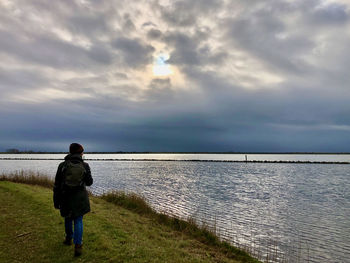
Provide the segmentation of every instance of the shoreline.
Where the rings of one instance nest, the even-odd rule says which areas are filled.
[[[163,159],[109,159],[111,158],[103,159],[98,159],[86,158],[85,161],[117,161],[115,162],[122,161],[140,161],[147,162],[145,161],[156,162],[162,161],[165,162],[208,162],[231,163],[275,163],[298,164],[350,164],[350,162],[344,162],[322,161],[286,161],[282,160],[278,161],[260,160],[205,160],[193,159],[189,160],[185,160]],[[17,161],[22,160],[31,160],[40,161],[55,160],[60,161],[64,159],[50,158],[0,158],[0,161],[8,161],[13,160]]]
[[[350,155],[350,152],[161,152],[143,151],[145,152],[130,151],[102,152],[87,152],[89,151],[83,153],[88,154],[122,154],[120,155],[127,154],[217,154],[228,155],[235,154],[239,155],[243,154],[247,154],[261,155],[259,154],[268,155],[275,155],[273,154],[282,155],[337,155]],[[55,152],[35,151],[21,151],[17,152],[0,152],[0,154],[9,154],[13,155],[20,154],[67,154],[67,152]]]

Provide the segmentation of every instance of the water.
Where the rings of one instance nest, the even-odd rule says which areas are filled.
[[[84,155],[87,160],[128,160],[198,160],[203,161],[207,160],[214,161],[245,161],[246,156],[248,161],[293,161],[316,162],[350,162],[350,154],[169,154],[131,154],[114,153],[110,154],[86,154]],[[23,159],[60,159],[64,158],[65,154],[0,154],[0,160],[7,158],[14,159],[12,158]]]
[[[91,188],[96,194],[113,189],[136,192],[143,195],[155,209],[184,218],[193,217],[200,221],[215,226],[221,238],[237,244],[255,248],[252,252],[272,255],[277,248],[281,257],[285,256],[292,262],[350,262],[350,174],[349,165],[339,164],[301,164],[279,163],[246,163],[147,161],[89,161],[95,182]],[[1,160],[0,165],[0,173],[14,170],[27,169],[43,172],[54,177],[59,160]],[[318,156],[301,156],[309,160],[324,161],[325,155]],[[345,155],[334,155],[326,158],[342,158],[341,162],[350,157]],[[207,158],[208,156],[197,156],[189,159]],[[135,160],[141,156],[130,156]],[[102,155],[99,159],[109,159]],[[225,154],[219,158],[228,158]],[[295,155],[296,161],[301,155]],[[54,154],[49,157],[58,158]]]

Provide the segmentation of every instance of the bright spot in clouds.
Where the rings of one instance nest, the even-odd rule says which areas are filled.
[[[162,53],[157,55],[154,61],[153,68],[153,75],[158,77],[171,75],[173,73],[169,64],[167,64],[167,60],[169,59],[169,55],[165,53]]]

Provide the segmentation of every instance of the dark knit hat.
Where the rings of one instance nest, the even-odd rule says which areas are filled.
[[[84,150],[83,146],[77,143],[72,143],[69,148],[69,152],[72,154],[81,154]]]

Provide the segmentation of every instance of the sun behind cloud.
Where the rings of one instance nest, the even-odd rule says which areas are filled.
[[[162,77],[168,76],[173,74],[173,72],[170,65],[166,63],[169,58],[169,54],[165,53],[159,53],[155,58],[152,69],[153,75],[158,77]]]

